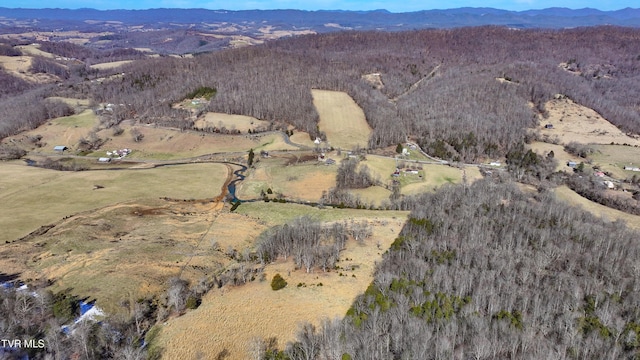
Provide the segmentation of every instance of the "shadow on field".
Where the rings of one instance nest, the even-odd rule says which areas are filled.
[[[10,282],[18,279],[20,275],[19,273],[13,274],[9,274],[2,272],[0,272],[0,283]]]

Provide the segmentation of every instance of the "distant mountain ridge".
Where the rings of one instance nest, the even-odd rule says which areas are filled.
[[[629,8],[613,11],[605,11],[589,8],[580,9],[552,8],[538,10],[512,11],[489,8],[463,8],[440,10],[430,10],[402,13],[392,13],[385,10],[359,11],[326,10],[314,11],[292,10],[247,10],[241,11],[194,9],[107,10],[83,9],[29,9],[0,7],[0,20],[36,21],[39,28],[60,28],[60,26],[81,28],[87,20],[98,21],[118,21],[126,25],[143,25],[186,26],[198,28],[203,24],[215,22],[244,23],[258,23],[292,29],[308,29],[320,32],[336,31],[336,29],[371,30],[403,30],[427,28],[445,28],[490,25],[507,26],[517,28],[561,28],[585,26],[610,25],[633,27],[640,27],[640,9]],[[340,25],[328,27],[328,23]],[[0,23],[0,30],[5,26]]]

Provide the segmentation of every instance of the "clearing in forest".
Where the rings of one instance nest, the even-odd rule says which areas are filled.
[[[222,113],[207,113],[204,118],[198,119],[193,126],[198,129],[205,129],[211,127],[215,127],[219,129],[225,128],[228,130],[237,130],[243,133],[247,133],[249,130],[254,131],[266,131],[270,123],[267,121],[259,120],[250,116],[226,114]]]
[[[281,348],[289,341],[293,340],[299,324],[307,321],[317,325],[325,318],[343,317],[356,297],[363,292],[371,282],[375,264],[397,236],[407,216],[407,212],[397,212],[395,216],[388,217],[377,211],[359,211],[373,225],[373,236],[361,244],[349,239],[337,265],[339,269],[326,272],[317,269],[308,274],[303,270],[296,270],[291,259],[279,259],[265,268],[265,281],[255,281],[238,287],[228,286],[210,291],[204,298],[200,307],[180,317],[168,320],[162,327],[156,345],[165,349],[164,358],[220,358],[220,354],[226,354],[225,359],[248,359],[251,341],[256,338],[276,337]],[[280,274],[289,284],[283,289],[276,292],[271,289],[270,282],[275,274]],[[350,210],[340,210],[342,219],[348,219]],[[193,347],[193,343],[199,343],[198,350]],[[332,212],[338,209],[323,210]],[[276,206],[290,204],[271,204]]]
[[[634,215],[602,205],[592,201],[588,200],[566,186],[564,185],[553,190],[557,198],[570,204],[580,207],[598,217],[611,221],[621,220],[626,222],[627,226],[633,229],[640,230],[640,216]]]
[[[573,170],[566,165],[570,161],[574,161],[578,163],[585,160],[566,152],[563,145],[560,145],[543,142],[533,142],[527,146],[536,153],[541,156],[547,156],[552,150],[554,154],[554,158],[557,162],[556,166],[555,171],[571,171]]]
[[[314,105],[319,115],[320,119],[318,126],[320,130],[326,134],[329,144],[335,148],[339,148],[349,150],[357,147],[364,148],[368,148],[368,141],[372,130],[367,122],[363,111],[348,94],[343,92],[313,89],[312,92]]]
[[[565,144],[572,142],[587,144],[591,143],[596,144],[608,144],[612,143],[621,144],[640,145],[640,140],[626,135],[622,131],[605,119],[600,114],[589,108],[578,104],[567,98],[560,97],[549,101],[545,104],[545,108],[548,112],[548,118],[540,118],[540,132],[543,136],[547,136],[550,140],[556,138],[560,143]],[[550,125],[554,128],[548,129],[544,127]]]
[[[80,139],[87,136],[91,129],[95,127],[98,123],[97,117],[92,110],[86,110],[79,114],[53,119],[35,129],[23,132],[19,134],[7,138],[2,141],[4,143],[13,143],[28,150],[33,150],[37,153],[50,154],[54,153],[53,146],[64,145],[71,149],[75,149]],[[40,138],[36,145],[32,140],[36,138]]]
[[[124,60],[122,61],[118,61],[102,63],[90,65],[91,70],[92,69],[103,70],[112,69],[134,62],[134,60]]]
[[[55,58],[56,56],[54,54],[40,50],[40,44],[31,44],[29,45],[22,45],[15,47],[18,49],[24,54],[27,55],[40,56],[50,58]]]
[[[48,97],[47,100],[58,101],[60,101],[72,107],[89,107],[91,103],[91,100],[87,99],[65,98],[67,97]]]
[[[4,70],[12,75],[24,80],[34,83],[50,83],[59,80],[58,76],[42,73],[31,73],[30,70],[32,62],[32,58],[29,56],[0,56],[0,67],[4,68]]]

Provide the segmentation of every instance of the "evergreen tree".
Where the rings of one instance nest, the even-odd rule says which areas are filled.
[[[250,149],[248,155],[248,166],[251,166],[253,163],[254,157],[254,153],[253,149]]]

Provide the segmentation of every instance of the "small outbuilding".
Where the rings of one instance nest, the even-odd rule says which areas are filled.
[[[543,127],[545,127],[545,129],[553,129],[553,124],[547,124]]]
[[[54,151],[61,152],[65,152],[63,151],[68,150],[68,147],[61,145],[57,146],[54,146]]]
[[[100,157],[99,159],[98,157],[98,162],[104,163],[108,163],[111,162],[112,159],[108,157]]]

